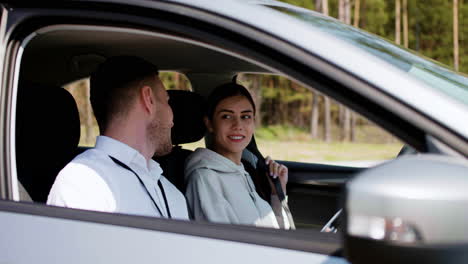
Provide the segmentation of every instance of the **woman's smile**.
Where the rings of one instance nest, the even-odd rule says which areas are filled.
[[[241,135],[236,134],[232,135],[229,135],[228,137],[231,141],[236,142],[240,142],[244,140],[245,138],[245,136]]]
[[[209,131],[213,133],[213,149],[217,152],[232,160],[236,163],[240,162],[242,151],[246,148],[250,141],[254,132],[255,127],[254,116],[254,109],[248,99],[243,96],[233,96],[220,101],[215,110],[212,120],[206,120]]]

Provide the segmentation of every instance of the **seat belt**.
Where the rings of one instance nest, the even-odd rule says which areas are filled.
[[[272,181],[277,195],[281,203],[282,207],[286,214],[290,225],[290,229],[296,230],[295,226],[294,221],[287,202],[286,197],[283,191],[280,181],[278,177],[274,178],[270,178]],[[256,166],[258,170],[265,172],[269,176],[269,166],[266,165],[266,161],[265,159],[258,149],[256,142],[254,137],[252,137],[251,141],[247,147],[248,150],[257,157],[257,162]]]

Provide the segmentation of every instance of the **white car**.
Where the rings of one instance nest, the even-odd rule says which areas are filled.
[[[152,1],[97,0],[93,1],[43,1],[39,4],[4,1],[1,5],[0,44],[0,149],[3,154],[0,159],[0,263],[344,263],[466,263],[468,259],[468,232],[465,226],[468,221],[468,78],[375,36],[314,12],[274,1],[156,0]],[[77,147],[80,130],[77,109],[68,109],[70,97],[60,94],[64,85],[88,76],[99,63],[111,56],[124,54],[136,55],[155,63],[162,70],[177,71],[186,74],[194,91],[205,96],[217,85],[229,81],[239,73],[256,73],[280,75],[320,91],[371,120],[416,150],[419,155],[406,155],[372,168],[359,168],[286,161],[290,175],[288,187],[289,203],[299,228],[294,231],[266,229],[244,226],[172,220],[47,206],[44,201],[57,172],[83,147]],[[321,229],[342,208],[338,233],[321,233]],[[28,201],[25,194],[29,194],[34,202]]]

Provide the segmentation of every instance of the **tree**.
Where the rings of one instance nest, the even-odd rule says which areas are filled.
[[[454,67],[457,72],[459,69],[459,49],[458,30],[458,0],[453,0],[453,43],[454,53],[453,51],[454,57]]]
[[[312,97],[311,116],[311,121],[310,125],[311,137],[313,139],[318,139],[318,129],[319,109],[319,99],[320,93],[316,92],[317,91],[312,91]]]
[[[321,9],[322,7],[322,13],[328,16],[329,15],[328,4],[328,0],[322,0]]]
[[[403,37],[404,47],[408,48],[408,15],[407,0],[403,0]]]
[[[351,110],[350,125],[350,140],[353,142],[355,142],[356,138],[355,127],[356,129],[356,114],[352,111]],[[357,28],[359,27],[360,9],[360,0],[355,0],[354,11],[354,15],[353,26]]]
[[[401,44],[401,35],[400,37],[401,31],[401,24],[400,26],[401,18],[401,9],[400,4],[401,6],[400,0],[396,0],[395,3],[395,41],[397,44]]]
[[[324,139],[327,143],[331,141],[331,116],[330,105],[330,101],[329,97],[325,96],[324,97]],[[323,14],[328,16],[329,15],[328,4],[328,0],[322,0],[322,12]]]
[[[339,120],[340,136],[340,140],[345,141],[349,140],[350,130],[350,110],[346,107],[340,104],[339,107]],[[350,14],[351,14],[350,10],[351,8],[350,4],[350,0],[339,0],[338,10],[339,18],[342,22],[349,24],[351,23],[351,18]]]
[[[353,26],[357,28],[359,27],[360,10],[360,0],[355,0],[354,13],[354,15]]]
[[[330,142],[331,140],[331,124],[330,105],[330,98],[326,96],[324,96],[324,138],[325,142]]]

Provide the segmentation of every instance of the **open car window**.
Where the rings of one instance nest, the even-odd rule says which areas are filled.
[[[255,92],[265,101],[260,105],[258,135],[261,151],[287,165],[290,170],[290,179],[287,190],[289,203],[298,230],[294,232],[237,226],[175,221],[163,219],[148,219],[140,216],[98,213],[79,210],[49,207],[42,205],[59,166],[51,172],[43,170],[42,165],[49,164],[63,156],[54,147],[63,147],[55,137],[43,137],[23,146],[13,143],[19,155],[11,161],[12,169],[11,177],[22,183],[36,203],[18,210],[27,215],[32,209],[36,215],[40,215],[43,207],[45,216],[164,232],[197,237],[211,238],[335,255],[340,246],[340,236],[336,234],[317,235],[319,231],[341,207],[340,198],[343,185],[349,178],[367,167],[336,164],[336,154],[326,154],[321,158],[309,157],[310,152],[320,148],[319,140],[325,136],[319,126],[324,124],[319,115],[316,126],[312,126],[312,103],[314,98],[318,99],[319,109],[323,109],[325,97],[318,95],[318,90],[351,107],[420,150],[424,150],[424,132],[411,122],[386,108],[399,103],[385,97],[390,103],[384,106],[363,91],[378,91],[370,85],[342,70],[335,68],[311,54],[304,54],[294,46],[268,35],[240,33],[234,35],[232,31],[216,30],[194,23],[167,25],[157,19],[167,19],[167,16],[151,16],[145,17],[155,24],[138,21],[127,27],[124,19],[119,23],[80,23],[79,19],[66,23],[54,23],[36,28],[27,37],[17,39],[22,50],[18,54],[14,75],[17,79],[11,89],[18,93],[18,111],[26,101],[21,94],[27,90],[41,94],[50,88],[58,90],[71,82],[81,80],[90,75],[98,64],[113,55],[129,54],[139,56],[155,63],[167,78],[166,87],[181,87],[206,97],[217,85],[232,81],[234,75],[254,93],[259,86],[263,89]],[[366,119],[358,116],[355,121],[364,128],[361,134],[356,133],[357,139],[368,136],[367,130],[374,131],[370,139],[361,141],[367,144],[376,137],[383,137],[382,142],[395,145],[393,154],[387,154],[383,159],[395,157],[399,150],[397,139],[377,129]],[[78,129],[87,139],[81,139],[83,148],[93,146],[92,138],[97,134],[95,122],[88,118],[84,125],[81,119]],[[332,101],[330,107],[331,120],[336,127],[340,114],[340,106]],[[357,150],[344,150],[337,146],[338,153],[346,153],[344,161],[355,159]],[[46,149],[58,156],[29,155],[31,149],[38,150]],[[28,175],[48,177],[48,181],[26,181]],[[165,71],[175,71],[185,75],[188,81],[183,81]],[[55,122],[58,128],[50,131],[57,131],[61,136],[70,134],[61,130],[68,127]],[[267,44],[256,39],[263,36],[283,45]],[[339,131],[332,132],[331,141],[340,141]],[[40,202],[36,197],[39,184],[42,191]],[[51,127],[42,124],[35,127],[45,131]],[[12,195],[12,200],[22,201],[17,193]],[[348,87],[352,86],[362,88],[359,93]],[[25,103],[27,110],[39,109]],[[316,139],[312,139],[312,131],[317,128]],[[89,117],[89,105],[83,109]],[[76,96],[75,100],[78,105],[84,105]],[[44,102],[34,96],[32,101]],[[34,173],[24,173],[25,167]],[[51,106],[61,100],[52,100]],[[77,86],[87,86],[85,81]],[[113,13],[109,13],[112,19],[116,19]],[[280,147],[273,151],[270,146]]]
[[[85,148],[94,147],[96,140],[96,138],[99,134],[99,129],[89,99],[90,95],[89,91],[90,87],[89,81],[89,77],[75,81],[64,86],[67,91],[71,93],[76,102],[78,108],[80,120],[80,127],[81,131],[80,140],[78,146]],[[171,71],[162,71],[159,75],[166,89],[171,90],[184,90],[191,91],[192,89],[190,82],[184,74],[182,73]]]

